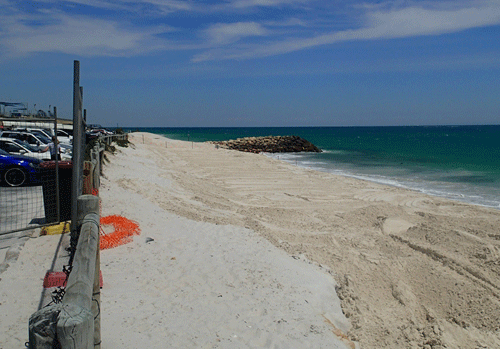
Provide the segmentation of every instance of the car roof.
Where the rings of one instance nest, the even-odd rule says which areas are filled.
[[[19,130],[7,130],[0,132],[0,134],[8,133],[21,134],[33,134],[33,132],[24,130],[23,131]]]
[[[15,143],[20,146],[25,147],[26,144],[30,145],[24,141],[16,138],[0,137],[0,141],[8,141],[12,143]]]
[[[11,133],[15,134],[30,135],[34,137],[38,138],[41,136],[48,138],[48,137],[43,134],[37,134],[32,132],[9,130],[8,131],[4,131],[0,132],[0,136],[4,134]]]

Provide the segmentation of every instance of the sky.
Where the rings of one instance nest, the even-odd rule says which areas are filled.
[[[0,0],[0,101],[26,103],[29,111],[46,110],[57,105],[58,117],[71,119],[73,110],[73,65],[75,60],[80,61],[80,84],[83,88],[83,106],[87,111],[88,122],[113,127],[227,127],[445,125],[500,124],[500,0],[393,0],[387,1],[327,0],[52,0],[27,1]]]

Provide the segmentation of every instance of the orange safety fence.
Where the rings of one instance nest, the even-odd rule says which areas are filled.
[[[102,250],[122,245],[127,243],[132,242],[134,235],[139,235],[140,231],[138,223],[121,216],[117,215],[110,215],[112,216],[101,217],[100,222],[101,226],[100,237],[100,249]],[[113,228],[115,230],[109,233],[104,233],[102,226],[108,226],[111,225]]]

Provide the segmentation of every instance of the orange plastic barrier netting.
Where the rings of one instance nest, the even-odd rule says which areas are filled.
[[[114,229],[114,231],[107,234],[103,231],[101,227],[100,238],[100,250],[111,248],[125,244],[131,242],[133,235],[139,235],[140,231],[138,223],[121,216],[117,215],[110,215],[112,216],[101,217],[100,222],[101,226],[111,225]]]

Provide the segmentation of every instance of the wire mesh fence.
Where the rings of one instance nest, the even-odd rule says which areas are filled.
[[[9,166],[18,170],[18,174],[6,174],[8,167],[0,168],[0,235],[36,228],[44,225],[57,223],[71,220],[72,190],[72,177],[73,165],[72,161],[37,161],[30,166],[31,173],[19,165]],[[99,187],[99,177],[101,169],[101,159],[105,146],[115,142],[127,142],[127,134],[103,137],[87,145],[81,180],[83,185],[81,193],[86,194],[98,195]],[[15,179],[16,176],[25,176],[23,181]],[[9,176],[10,180],[4,180]]]
[[[41,183],[35,183],[23,186],[14,187],[10,186],[3,181],[0,185],[0,236],[10,232],[14,232],[31,228],[45,223],[45,210],[43,198],[43,193]]]
[[[0,235],[31,229],[48,224],[70,220],[71,198],[72,162],[43,161],[34,165],[35,173],[29,175],[29,180],[14,182],[5,179],[7,170],[16,169],[22,177],[23,167],[13,166],[2,170],[3,179],[0,183]],[[24,172],[24,177],[28,177]]]
[[[66,126],[68,130],[73,128],[69,120],[58,120],[56,116],[53,121],[32,119],[18,120],[2,119],[0,137],[4,137],[0,143],[0,236],[7,238],[12,234],[24,230],[28,230],[51,223],[61,222],[60,211],[65,210],[65,206],[61,207],[59,199],[70,193],[66,188],[71,185],[71,177],[64,179],[64,172],[71,163],[58,161],[55,165],[53,161],[45,161],[50,155],[44,156],[43,152],[48,151],[51,145],[41,142],[56,136],[57,138],[55,142],[59,143],[57,139],[66,135],[70,143],[69,134],[57,127]],[[15,137],[25,134],[21,132],[32,132],[40,137],[35,145],[31,145],[19,140]],[[8,146],[13,144],[23,145],[13,149]],[[58,180],[59,171],[61,172],[63,183]],[[65,154],[70,145],[65,145]],[[56,107],[53,112],[57,115]],[[63,217],[65,221],[70,218]],[[11,136],[9,139],[3,136]],[[42,150],[47,145],[47,149]],[[50,138],[47,134],[51,134]]]

